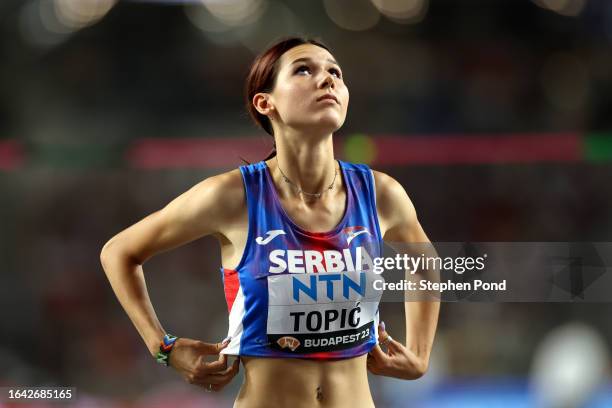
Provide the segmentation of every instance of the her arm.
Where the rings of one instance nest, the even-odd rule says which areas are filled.
[[[232,219],[239,218],[245,202],[241,178],[238,170],[206,179],[175,199],[163,208],[117,234],[104,245],[100,256],[102,265],[108,279],[119,301],[143,339],[152,356],[158,351],[160,342],[165,332],[155,313],[148,294],[142,266],[152,256],[179,246],[209,234],[217,234],[222,235]],[[205,343],[187,339],[178,339],[171,354],[170,363],[190,382],[197,383],[203,372],[210,367],[204,365],[204,354],[217,354],[223,345]],[[212,369],[225,369],[226,361],[222,358]],[[215,384],[221,384],[226,378],[215,378]],[[214,382],[208,378],[208,385]],[[224,199],[218,200],[221,193]]]
[[[372,373],[406,379],[415,379],[421,377],[427,370],[437,324],[440,306],[438,301],[410,301],[405,303],[406,335],[404,344],[394,340],[387,341],[387,353],[383,352],[379,345],[375,346],[368,359],[368,367]],[[394,242],[400,244],[416,244],[429,248],[430,241],[418,221],[414,206],[403,188],[398,182],[384,173],[374,172],[377,194],[377,208],[383,236],[386,242]],[[384,327],[379,327],[379,336],[383,344],[388,336]]]

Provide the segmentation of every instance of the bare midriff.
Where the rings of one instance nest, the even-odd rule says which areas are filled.
[[[366,354],[358,357],[335,360],[320,360],[265,358],[240,356],[244,367],[245,379],[234,405],[235,408],[282,407],[303,408],[320,407],[330,407],[373,408],[374,404],[369,389],[366,364]]]

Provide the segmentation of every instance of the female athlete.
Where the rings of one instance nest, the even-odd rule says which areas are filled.
[[[364,166],[335,160],[331,135],[344,124],[350,96],[341,69],[328,48],[317,40],[293,37],[278,42],[256,58],[245,83],[247,108],[257,124],[274,137],[275,149],[266,160],[203,180],[159,210],[108,240],[101,253],[102,264],[114,292],[154,357],[177,370],[190,383],[202,386],[207,391],[220,391],[237,374],[241,360],[246,375],[234,407],[374,407],[366,372],[409,380],[421,377],[427,369],[438,317],[439,302],[405,302],[406,335],[403,343],[391,338],[379,322],[378,307],[380,296],[372,291],[371,258],[379,255],[382,240],[406,243],[430,242],[419,223],[413,205],[401,185],[391,177]],[[220,344],[167,335],[159,321],[148,296],[142,266],[152,256],[210,234],[219,241],[222,257],[222,274],[229,311],[229,337]],[[229,365],[229,355],[239,356]],[[209,363],[210,355],[218,358]]]

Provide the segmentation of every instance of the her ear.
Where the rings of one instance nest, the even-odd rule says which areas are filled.
[[[259,113],[263,115],[270,116],[275,107],[269,102],[270,96],[268,93],[258,93],[254,95],[252,102],[255,108]]]

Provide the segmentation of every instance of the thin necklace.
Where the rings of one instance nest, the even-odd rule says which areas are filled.
[[[277,165],[280,172],[285,182],[291,185],[295,189],[297,194],[301,194],[319,199],[325,191],[332,190],[334,186],[336,178],[338,173],[336,169],[334,169],[334,176],[332,181],[328,187],[324,190],[322,192],[314,193],[305,192],[298,186],[294,183],[286,176],[282,170],[278,161],[278,157],[276,156]]]

